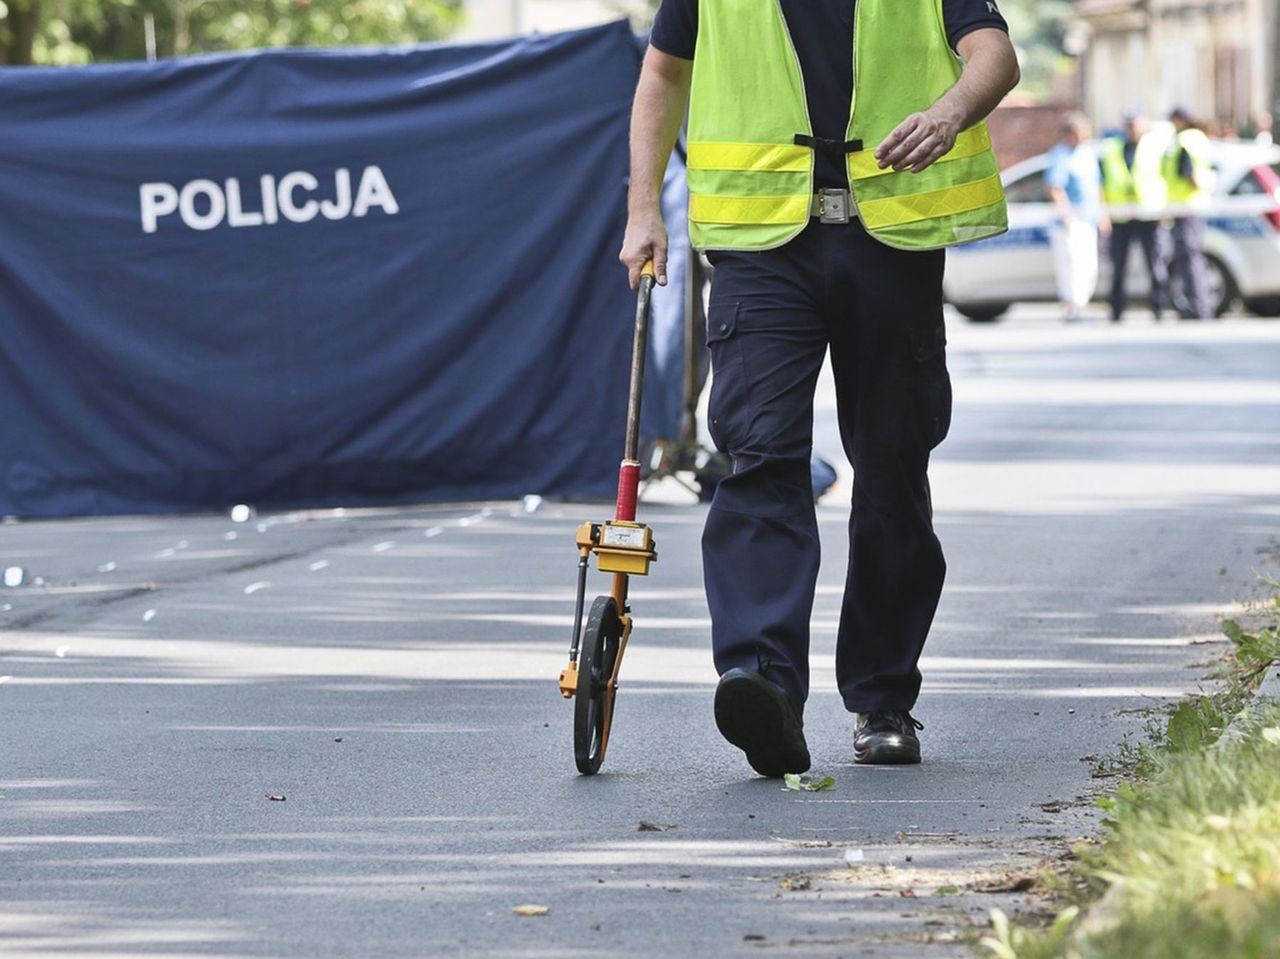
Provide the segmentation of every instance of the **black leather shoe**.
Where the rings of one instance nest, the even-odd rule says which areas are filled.
[[[744,751],[751,768],[764,777],[780,777],[786,773],[802,773],[810,768],[811,762],[801,723],[795,707],[783,689],[760,674],[736,667],[722,676],[717,687],[714,706],[717,726],[726,740]]]
[[[921,762],[920,741],[915,731],[925,728],[906,711],[882,711],[855,714],[854,747],[855,762],[862,764],[916,764]]]

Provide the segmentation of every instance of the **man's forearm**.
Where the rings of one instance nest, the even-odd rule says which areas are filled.
[[[937,101],[934,108],[954,123],[957,130],[965,130],[986,118],[1020,79],[1020,72],[1012,46],[1002,30],[989,29],[976,31],[960,40],[959,51],[965,62],[961,76],[954,86]]]
[[[688,96],[691,66],[650,49],[638,85],[633,107],[630,132],[631,168],[629,196],[629,210],[632,214],[655,211],[659,206],[662,186],[668,161],[683,122]]]
[[[949,90],[925,111],[908,116],[876,149],[876,157],[881,167],[918,172],[926,168],[952,148],[959,133],[984,119],[1016,84],[1020,77],[1016,55],[1007,35],[1000,29],[983,28],[962,37],[957,47],[965,66],[961,76]]]

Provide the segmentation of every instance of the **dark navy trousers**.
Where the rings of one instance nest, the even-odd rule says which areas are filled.
[[[1147,264],[1150,278],[1149,302],[1157,319],[1161,317],[1168,306],[1168,258],[1165,253],[1161,227],[1157,221],[1114,221],[1108,243],[1112,267],[1112,284],[1110,303],[1113,320],[1121,319],[1128,303],[1127,285],[1128,263],[1131,246],[1135,243],[1141,247]]]
[[[716,445],[732,457],[732,472],[717,487],[703,534],[704,575],[718,672],[740,667],[761,672],[785,688],[801,710],[808,693],[810,622],[820,551],[810,476],[814,391],[825,354],[831,350],[843,447],[854,468],[847,576],[839,625],[836,667],[840,693],[849,711],[906,710],[914,706],[920,687],[919,661],[946,575],[942,550],[933,530],[927,468],[930,451],[946,436],[951,419],[951,386],[945,363],[942,300],[943,251],[905,252],[878,243],[855,221],[840,225],[811,223],[797,238],[775,250],[754,253],[712,252],[714,273],[708,315],[708,342],[713,369],[708,426]]]

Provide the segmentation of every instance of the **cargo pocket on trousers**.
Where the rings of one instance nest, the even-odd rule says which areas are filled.
[[[938,446],[948,434],[952,415],[952,387],[946,364],[946,335],[943,317],[940,310],[937,314],[913,321],[910,330],[910,347],[915,377],[920,437],[926,449],[931,450]]]
[[[749,417],[748,398],[741,347],[735,334],[741,306],[740,301],[717,302],[713,299],[708,310],[706,342],[711,356],[712,378],[708,412],[708,430],[717,449],[730,453],[741,446]]]

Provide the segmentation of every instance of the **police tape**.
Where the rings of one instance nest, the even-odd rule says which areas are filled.
[[[1133,204],[1104,204],[1102,208],[1112,221],[1162,221],[1190,217],[1199,217],[1203,219],[1223,219],[1266,216],[1270,214],[1280,217],[1280,190],[1274,195],[1227,196],[1214,198],[1209,204],[1189,204],[1169,205],[1157,208]],[[1057,207],[1047,202],[1030,204],[1010,202],[1011,220],[1016,221],[1015,225],[1023,227],[1053,224],[1060,221],[1061,215]]]

